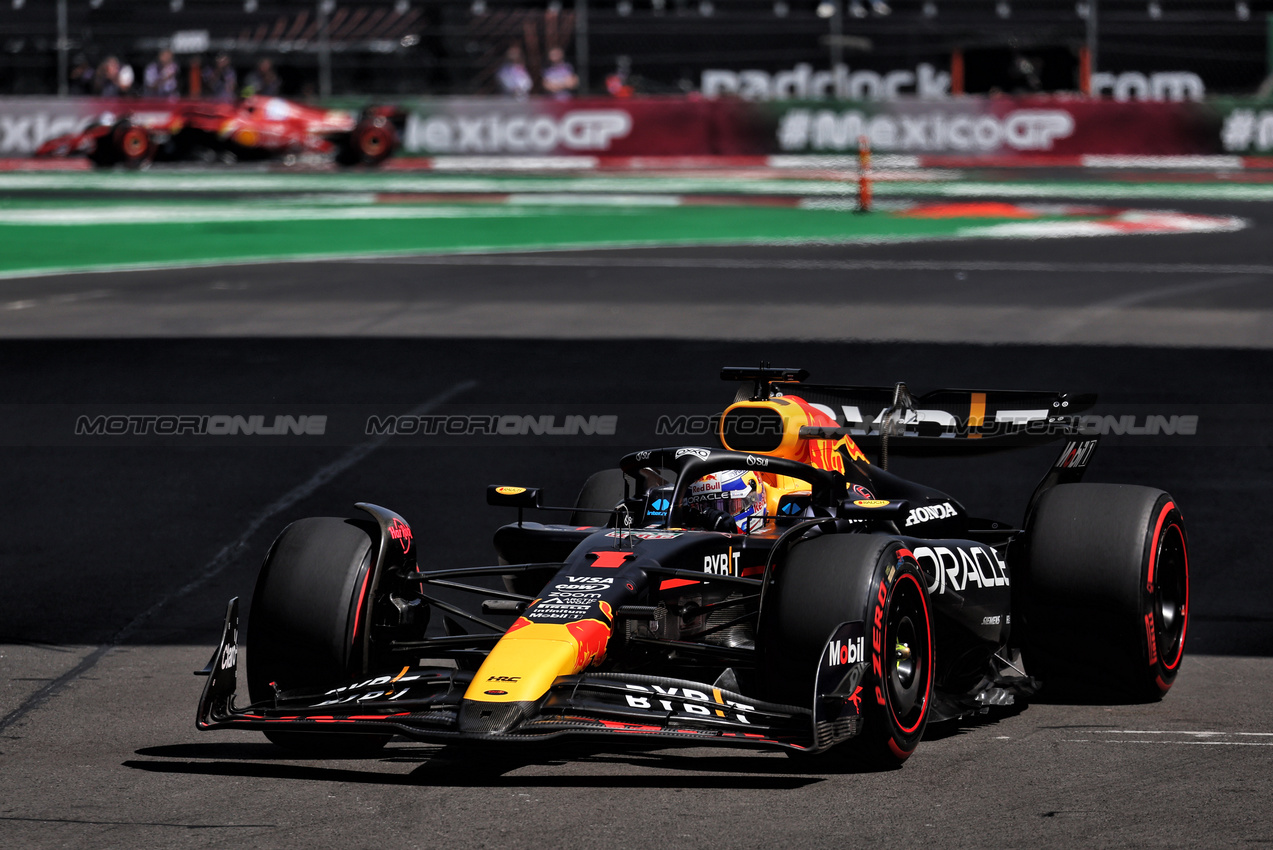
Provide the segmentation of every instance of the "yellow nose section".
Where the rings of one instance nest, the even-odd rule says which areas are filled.
[[[575,674],[603,659],[611,630],[610,626],[598,619],[588,619],[567,623],[534,623],[522,617],[511,627],[491,651],[475,675],[465,694],[467,700],[490,702],[525,702],[538,700],[546,693],[557,677]]]

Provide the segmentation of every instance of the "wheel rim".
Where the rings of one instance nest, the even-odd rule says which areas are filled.
[[[919,583],[911,574],[905,573],[898,577],[892,593],[884,638],[889,652],[886,674],[890,709],[897,724],[904,734],[910,734],[920,726],[926,711],[931,673],[931,646],[926,603]]]
[[[377,157],[384,151],[387,144],[387,138],[385,133],[382,129],[376,128],[371,128],[363,134],[360,145],[361,150],[364,155],[370,157]]]
[[[1188,576],[1186,548],[1180,526],[1173,523],[1163,530],[1158,542],[1158,548],[1155,555],[1156,571],[1151,610],[1154,614],[1157,649],[1162,665],[1169,670],[1176,667],[1182,653],[1188,613]]]
[[[124,136],[122,146],[125,154],[130,158],[134,158],[141,155],[146,150],[146,137],[145,132],[134,128],[129,130]]]

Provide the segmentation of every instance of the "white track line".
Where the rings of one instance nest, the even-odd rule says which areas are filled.
[[[1038,273],[1201,274],[1273,275],[1273,264],[1120,263],[1048,262],[1020,261],[834,260],[770,260],[760,259],[633,257],[601,257],[513,256],[494,253],[370,258],[350,261],[383,264],[567,267],[662,268],[746,269],[768,269],[798,271],[953,271]]]
[[[39,190],[162,192],[337,192],[575,192],[680,194],[728,192],[755,195],[841,196],[856,191],[855,180],[822,180],[792,177],[740,179],[723,176],[590,175],[574,177],[429,175],[425,173],[386,172],[360,175],[325,174],[183,173],[8,172],[0,175],[0,191]],[[1273,199],[1273,184],[1219,183],[1196,184],[1166,183],[1133,184],[1114,182],[1052,182],[938,181],[933,179],[914,182],[876,181],[876,196],[1125,199],[1137,198],[1263,201]]]
[[[31,299],[0,303],[0,310],[6,310],[11,311],[29,309],[49,304],[70,304],[88,300],[94,300],[108,297],[113,294],[112,290],[93,290],[88,292],[67,294],[54,296],[44,299]]]
[[[1068,743],[1140,744],[1196,746],[1220,746],[1273,747],[1273,741],[1227,740],[1221,739],[1234,737],[1257,738],[1273,738],[1273,732],[1246,732],[1167,730],[1091,730],[1091,734],[1103,736],[1161,736],[1154,737],[1083,739],[1062,739]],[[1176,735],[1186,739],[1175,739]]]
[[[546,203],[544,209],[532,209],[527,206],[492,205],[450,206],[379,205],[340,207],[325,205],[308,208],[292,205],[265,205],[245,204],[240,206],[188,205],[130,205],[68,209],[26,209],[0,210],[0,225],[15,227],[40,226],[87,226],[154,224],[186,225],[204,223],[252,221],[329,221],[521,218],[569,214],[569,208]]]
[[[1088,739],[1065,739],[1065,742],[1080,743],[1131,744],[1147,744],[1193,746],[1235,746],[1258,747],[1273,747],[1273,742],[1225,741],[1203,740],[1187,740],[1183,741],[1161,740],[1136,740],[1124,739],[1097,741],[1092,741]]]
[[[1273,737],[1273,732],[1236,732],[1214,731],[1189,731],[1167,730],[1098,730],[1093,734],[1138,735],[1186,735],[1198,737],[1216,737],[1228,735],[1264,737]]]

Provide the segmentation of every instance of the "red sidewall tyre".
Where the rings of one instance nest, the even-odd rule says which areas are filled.
[[[155,147],[153,141],[145,128],[132,125],[126,121],[121,121],[115,128],[112,135],[116,157],[119,163],[131,166],[139,166],[150,161],[154,157]]]
[[[848,745],[861,747],[866,755],[886,762],[892,759],[900,763],[912,755],[922,736],[927,722],[933,682],[933,655],[932,625],[925,584],[913,559],[906,550],[901,550],[898,570],[891,584],[881,583],[876,609],[880,613],[881,627],[871,624],[872,669],[876,683],[873,708],[867,712],[869,725],[873,720],[887,727],[887,734],[870,735],[870,730]],[[889,754],[875,753],[879,740],[883,742]],[[905,646],[909,654],[905,657],[898,656],[898,648]]]
[[[1071,484],[1054,487],[1041,497],[1026,532],[1024,572],[1018,585],[1024,595],[1023,649],[1028,672],[1043,680],[1046,693],[1093,701],[1158,699],[1170,689],[1181,667],[1188,627],[1189,587],[1187,537],[1181,512],[1171,495],[1151,488],[1109,484]]]
[[[881,534],[832,534],[797,543],[782,562],[774,566],[774,584],[766,590],[757,642],[768,698],[804,706],[813,698],[813,679],[828,636],[842,622],[863,621],[871,660],[862,697],[863,731],[835,750],[849,759],[849,766],[897,767],[914,752],[925,731],[930,711],[935,669],[933,626],[925,579],[913,557],[900,541]]]
[[[363,158],[367,161],[377,162],[383,159],[392,148],[392,137],[388,130],[381,127],[373,126],[367,128],[358,139],[358,148]]]
[[[362,121],[354,128],[339,158],[344,164],[378,165],[393,154],[397,146],[397,137],[392,124],[385,117],[379,116]]]

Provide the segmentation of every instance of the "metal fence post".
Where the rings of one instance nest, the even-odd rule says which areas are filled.
[[[579,94],[586,96],[589,91],[589,46],[588,37],[587,0],[575,0],[575,50],[576,68],[579,84]]]
[[[1097,72],[1098,66],[1098,10],[1099,0],[1088,0],[1088,12],[1086,20],[1086,44],[1088,55],[1089,78]]]
[[[57,50],[58,84],[57,90],[60,97],[66,97],[69,93],[69,64],[68,60],[69,42],[69,34],[67,0],[58,0],[57,7]]]
[[[828,22],[829,34],[829,52],[830,63],[832,71],[843,62],[844,37],[844,4],[839,0],[833,0],[832,4],[833,10]]]
[[[332,76],[329,19],[330,12],[335,5],[333,0],[318,0],[317,9],[319,26],[318,37],[319,94],[322,99],[329,99],[332,94]]]

